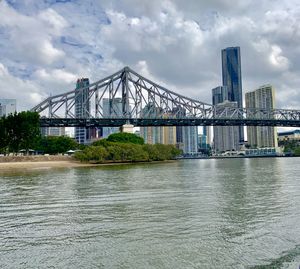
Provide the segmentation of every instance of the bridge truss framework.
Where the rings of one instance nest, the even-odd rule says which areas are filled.
[[[128,67],[126,67],[112,75],[100,80],[85,87],[57,95],[49,97],[30,110],[40,113],[41,117],[41,127],[90,127],[121,126],[125,124],[132,124],[136,126],[203,126],[212,125],[219,126],[242,125],[265,126],[279,126],[300,127],[300,110],[275,109],[271,110],[266,110],[254,108],[238,108],[213,106],[209,104],[178,94],[163,87],[140,75]],[[84,94],[86,97],[81,105],[84,110],[83,117],[76,117],[75,112],[76,101]],[[108,105],[104,107],[104,100]]]

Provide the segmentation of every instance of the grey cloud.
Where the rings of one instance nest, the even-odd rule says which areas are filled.
[[[171,1],[165,0],[142,1],[138,0],[117,1],[99,0],[69,1],[61,3],[27,0],[25,5],[18,4],[15,8],[20,15],[27,14],[21,33],[6,25],[0,27],[0,36],[4,38],[0,50],[3,65],[7,65],[7,69],[11,70],[10,81],[16,80],[27,91],[33,91],[41,96],[47,95],[49,91],[54,94],[74,87],[73,82],[60,80],[58,74],[66,73],[72,76],[86,76],[95,81],[118,70],[125,65],[129,65],[163,85],[181,93],[207,102],[211,102],[211,89],[221,84],[221,49],[230,46],[240,46],[242,55],[242,69],[244,92],[254,89],[263,84],[269,83],[275,85],[278,107],[296,107],[300,100],[298,92],[300,60],[300,50],[298,45],[299,35],[300,4],[297,0],[281,1],[277,0],[245,1],[217,0],[206,1],[192,0],[187,1],[175,0]],[[60,15],[65,22],[61,28],[50,27],[51,22],[44,20],[37,15],[50,9],[55,12],[53,18]],[[27,42],[26,35],[32,22],[35,30],[31,32],[34,42]],[[20,64],[20,70],[26,66],[32,71],[24,77],[17,69]],[[45,43],[49,44],[44,53],[34,48]],[[52,52],[52,61],[46,61],[45,55]],[[44,70],[48,76],[42,76],[36,70]],[[12,23],[13,18],[5,17],[7,23]],[[17,40],[20,35],[22,46],[18,46]],[[9,38],[11,47],[4,44]],[[28,104],[32,104],[34,98]]]

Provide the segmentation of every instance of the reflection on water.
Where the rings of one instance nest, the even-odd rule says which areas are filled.
[[[299,245],[300,239],[300,211],[299,158],[270,158],[264,159],[188,160],[169,163],[126,165],[90,168],[55,169],[39,171],[15,173],[1,173],[0,180],[0,267],[7,268],[243,268],[297,268],[300,263]]]

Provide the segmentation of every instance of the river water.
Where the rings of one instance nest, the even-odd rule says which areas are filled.
[[[300,158],[264,158],[266,159],[184,160],[166,163],[123,165],[88,168],[75,168],[23,171],[0,174],[0,268],[294,268],[298,269],[300,264]]]

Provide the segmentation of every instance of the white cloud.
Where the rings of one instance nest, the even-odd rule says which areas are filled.
[[[41,90],[34,82],[23,80],[19,78],[13,76],[1,62],[0,64],[0,86],[1,98],[17,99],[18,106],[18,110],[28,109],[32,107],[39,102],[40,102],[47,96],[41,94]]]
[[[0,3],[1,14],[0,21],[0,27],[2,26],[8,34],[10,38],[4,43],[3,41],[3,46],[7,53],[10,59],[14,59],[17,61],[24,61],[33,64],[49,65],[61,59],[65,55],[63,51],[57,48],[55,48],[52,42],[53,37],[59,33],[66,24],[61,16],[57,14],[52,10],[47,10],[42,12],[37,16],[31,17],[20,14],[10,7],[4,1]],[[43,23],[46,19],[47,23]]]
[[[282,50],[279,46],[275,45],[274,44],[271,48],[271,52],[269,57],[271,64],[275,66],[277,68],[284,71],[285,70],[287,70],[289,65],[289,62],[287,58],[281,55],[282,54]]]
[[[244,90],[252,90],[263,84],[269,83],[275,86],[278,99],[277,106],[294,106],[300,99],[297,93],[299,85],[300,60],[299,37],[300,3],[296,0],[273,1],[269,0],[255,1],[237,1],[233,5],[231,0],[192,1],[168,0],[141,1],[137,0],[120,1],[114,0],[94,1],[90,0],[59,3],[44,0],[38,1],[30,0],[16,2],[17,7],[9,5],[3,0],[0,4],[0,52],[2,65],[0,85],[7,85],[6,79],[15,82],[20,90],[27,96],[29,101],[24,105],[29,107],[42,96],[60,93],[74,88],[76,77],[89,77],[91,81],[96,81],[128,65],[149,78],[175,91],[211,103],[211,89],[221,84],[221,49],[230,46],[241,46],[242,70]],[[0,94],[8,94],[3,89]]]
[[[45,25],[52,28],[53,29],[52,34],[54,34],[54,33],[58,35],[61,34],[62,30],[66,27],[68,26],[68,22],[60,15],[54,10],[50,8],[40,12],[38,15],[38,19],[43,22],[45,22]]]
[[[48,72],[44,69],[39,69],[33,74],[36,78],[49,82],[54,81],[58,81],[63,82],[68,84],[70,83],[74,83],[76,80],[78,76],[75,75],[69,72],[64,71],[66,70],[56,69],[52,70],[49,72]]]

